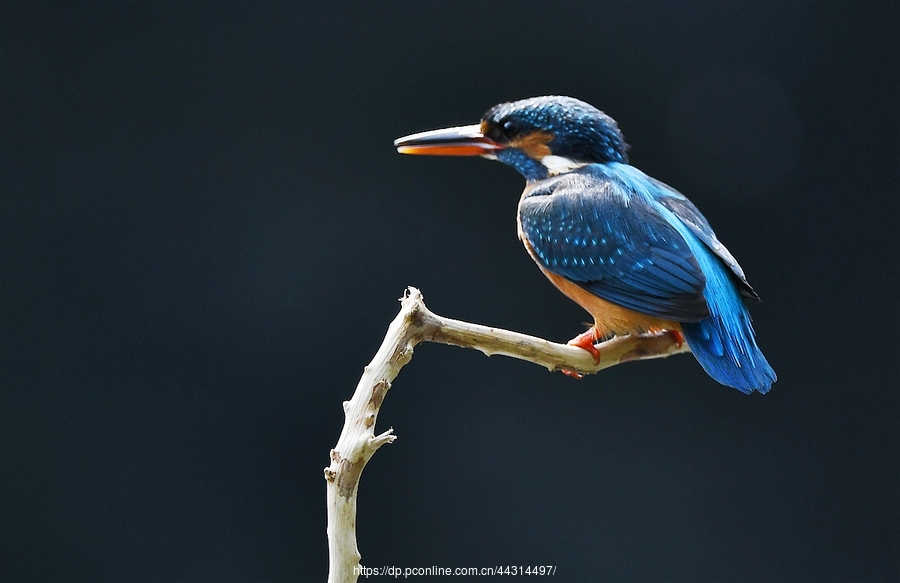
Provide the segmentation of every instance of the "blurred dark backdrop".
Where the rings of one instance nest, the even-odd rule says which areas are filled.
[[[3,581],[323,581],[327,568],[323,469],[343,423],[341,407],[379,344],[406,285],[418,285],[435,312],[564,341],[579,332],[588,317],[545,282],[515,237],[515,206],[524,181],[508,167],[481,161],[397,156],[390,142],[404,133],[476,121],[495,102],[543,94],[569,94],[591,102],[617,119],[631,145],[632,163],[692,197],[739,260],[764,301],[751,307],[761,344],[780,377],[770,394],[746,396],[712,382],[690,356],[622,366],[578,382],[525,363],[437,345],[422,345],[387,397],[378,428],[394,427],[401,439],[380,451],[363,474],[359,507],[359,543],[365,565],[431,566],[556,565],[558,581],[883,581],[900,579],[897,317],[898,233],[898,22],[896,2],[707,2],[459,3],[73,3],[3,2],[0,17],[1,194],[0,567]]]

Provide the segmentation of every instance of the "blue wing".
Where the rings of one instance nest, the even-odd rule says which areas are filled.
[[[741,295],[748,299],[759,300],[759,297],[748,282],[744,273],[737,261],[730,252],[717,238],[709,223],[692,202],[679,192],[665,184],[650,177],[646,177],[655,188],[655,200],[674,213],[689,230],[709,248],[729,269],[733,275]]]
[[[589,169],[569,173],[543,181],[522,199],[519,210],[522,234],[546,270],[569,279],[601,298],[648,315],[681,322],[696,322],[709,317],[710,312],[703,294],[706,278],[688,244],[679,232],[664,218],[653,199],[629,187],[628,181],[617,180]]]

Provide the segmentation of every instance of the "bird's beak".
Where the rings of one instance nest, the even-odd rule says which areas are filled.
[[[400,154],[409,154],[445,156],[480,156],[490,155],[495,151],[504,147],[483,135],[480,124],[456,127],[422,132],[395,139],[394,144]]]

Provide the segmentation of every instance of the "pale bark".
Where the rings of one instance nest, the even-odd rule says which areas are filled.
[[[584,349],[501,329],[441,317],[428,310],[418,289],[410,287],[401,302],[401,310],[390,325],[380,348],[364,372],[351,399],[344,402],[345,421],[338,443],[330,452],[331,464],[326,468],[329,558],[329,583],[351,583],[357,580],[360,557],[356,540],[356,502],[360,476],[365,465],[379,447],[396,439],[392,428],[378,435],[374,433],[375,421],[384,398],[401,368],[412,359],[414,347],[421,342],[433,342],[477,349],[487,355],[500,354],[535,363],[551,370],[567,370],[583,374],[590,374],[627,361],[664,357],[690,350],[686,344],[678,345],[672,335],[665,333],[640,336],[617,337],[597,345],[600,352],[599,363]]]

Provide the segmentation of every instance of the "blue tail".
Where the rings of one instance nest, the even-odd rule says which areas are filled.
[[[712,316],[697,323],[683,323],[682,328],[686,340],[696,358],[706,372],[716,381],[749,394],[755,390],[766,394],[777,377],[757,345],[749,314],[728,270],[716,256],[704,244],[691,234],[684,233],[707,280],[704,296]]]

